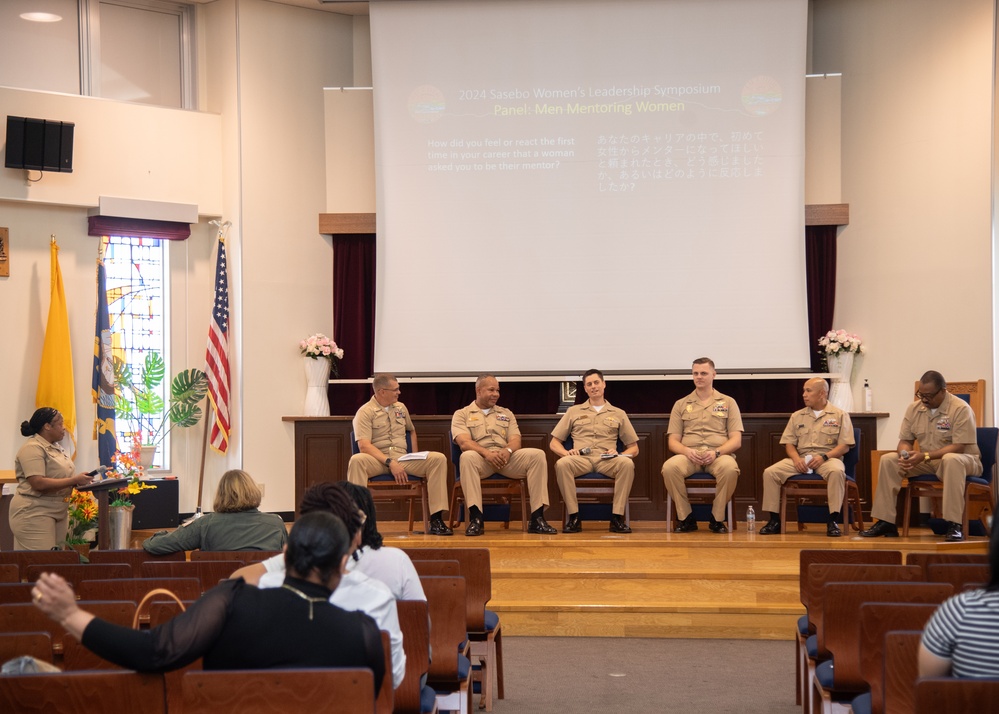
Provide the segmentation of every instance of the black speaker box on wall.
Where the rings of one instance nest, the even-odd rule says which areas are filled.
[[[73,149],[74,123],[12,116],[7,116],[5,163],[6,168],[61,172],[73,172]]]

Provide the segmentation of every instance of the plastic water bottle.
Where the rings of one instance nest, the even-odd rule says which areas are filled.
[[[867,379],[865,379],[863,388],[864,402],[864,411],[868,413],[873,412],[873,399],[872,390]]]
[[[747,510],[746,519],[747,527],[747,531],[751,532],[755,531],[755,524],[756,518],[754,509],[752,505],[750,505]]]

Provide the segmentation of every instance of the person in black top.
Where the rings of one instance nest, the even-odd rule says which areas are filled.
[[[374,673],[376,696],[384,676],[384,658],[379,629],[371,618],[360,612],[347,612],[329,603],[330,594],[337,587],[346,562],[350,540],[342,521],[332,514],[317,511],[301,517],[291,530],[285,556],[287,575],[282,587],[261,590],[240,579],[229,580],[207,592],[184,613],[150,631],[139,631],[108,623],[79,608],[71,586],[57,574],[43,573],[33,589],[34,604],[95,653],[117,665],[143,672],[161,672],[180,668],[202,656],[205,670],[323,667],[368,668]]]

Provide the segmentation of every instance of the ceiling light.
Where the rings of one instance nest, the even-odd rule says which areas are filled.
[[[21,14],[20,18],[28,21],[39,22],[57,22],[62,20],[62,17],[53,13],[43,12],[27,12]]]

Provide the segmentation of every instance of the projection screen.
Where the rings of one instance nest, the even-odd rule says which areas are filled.
[[[807,0],[372,0],[370,7],[375,121],[377,246],[375,370],[414,375],[464,374],[491,371],[507,374],[568,374],[592,366],[614,372],[649,373],[689,369],[692,359],[707,354],[722,368],[748,371],[805,369],[808,365],[804,256],[804,104]]]

